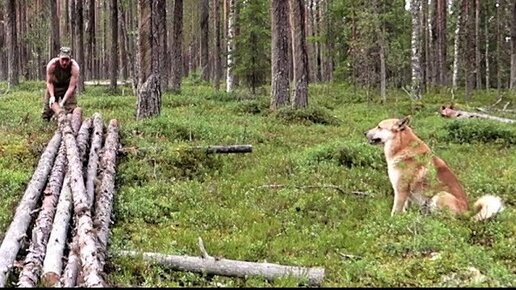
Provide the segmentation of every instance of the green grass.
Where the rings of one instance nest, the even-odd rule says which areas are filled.
[[[134,118],[136,99],[126,87],[124,94],[114,95],[99,87],[89,87],[78,99],[86,118],[100,111],[105,124],[114,117],[121,123],[121,142],[125,150],[119,155],[114,206],[114,222],[109,245],[108,282],[115,286],[177,287],[184,286],[280,287],[305,285],[303,281],[290,278],[268,281],[253,277],[242,279],[186,273],[147,264],[139,260],[115,257],[119,249],[199,256],[197,238],[202,237],[209,254],[230,259],[311,267],[322,266],[327,270],[323,287],[347,287],[516,286],[516,215],[514,211],[516,187],[516,126],[481,120],[456,121],[442,118],[437,114],[438,107],[450,101],[448,94],[428,94],[421,102],[411,103],[404,93],[392,91],[386,104],[380,104],[378,95],[367,95],[346,85],[310,85],[310,108],[300,111],[284,110],[270,112],[268,96],[251,96],[246,92],[225,93],[214,91],[205,84],[184,82],[182,94],[164,94],[161,116],[137,122]],[[465,217],[451,217],[444,213],[425,216],[413,207],[404,215],[389,217],[393,197],[381,148],[368,145],[362,133],[385,118],[412,115],[412,129],[453,168],[473,201],[487,192],[502,197],[508,209],[492,220],[476,224]],[[43,83],[26,83],[0,98],[0,235],[2,239],[41,155],[57,126],[40,119]],[[206,155],[194,146],[253,144],[253,154]],[[492,104],[497,100],[496,92],[479,92],[468,102],[459,98],[454,101],[465,110]],[[477,280],[468,267],[477,268],[484,277]],[[352,191],[371,192],[371,196],[353,196]],[[336,185],[346,193],[327,187],[316,187],[325,184]],[[260,187],[280,183],[280,188]],[[515,94],[508,93],[512,103],[516,102]],[[342,254],[358,256],[347,260]]]

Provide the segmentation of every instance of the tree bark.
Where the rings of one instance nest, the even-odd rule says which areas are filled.
[[[36,286],[40,278],[44,259],[46,253],[47,245],[51,231],[57,203],[62,185],[66,169],[66,160],[65,147],[62,141],[60,148],[55,161],[46,187],[44,191],[44,196],[41,208],[32,231],[32,235],[28,253],[24,261],[24,265],[19,277],[18,283],[18,287],[27,288]]]
[[[56,156],[61,142],[61,132],[56,132],[48,144],[45,150],[41,156],[36,169],[16,210],[13,220],[5,234],[4,238],[0,247],[0,287],[5,287],[7,282],[8,276],[19,249],[32,219],[31,214],[35,208],[53,165]]]
[[[139,75],[138,80],[138,96],[136,118],[138,120],[157,115],[159,115],[161,110],[161,95],[158,54],[156,50],[159,48],[158,39],[158,18],[157,13],[159,8],[157,0],[148,1],[138,0],[139,15],[138,60]]]
[[[84,54],[84,25],[83,0],[76,0],[75,9],[75,22],[76,20],[75,33],[76,37],[75,39],[76,47],[76,52],[75,52],[77,63],[78,61],[79,67],[83,65],[85,61]],[[76,93],[84,91],[84,77],[79,77],[77,84],[77,91]]]
[[[213,56],[213,82],[214,86],[217,91],[220,89],[221,71],[221,42],[220,19],[220,0],[213,0],[213,14],[214,34],[214,38],[215,46]]]
[[[460,55],[459,54],[460,44],[460,40],[462,21],[462,1],[465,1],[463,0],[458,0],[457,3],[457,12],[458,10],[456,27],[454,35],[455,36],[454,43],[454,57],[453,62],[452,85],[452,96],[454,91],[456,91],[457,87],[457,83],[458,79]]]
[[[95,11],[96,13],[95,4],[95,0],[88,0],[88,19],[86,27],[86,32],[87,36],[86,43],[86,49],[87,55],[84,72],[85,74],[85,79],[94,79],[98,77],[94,74],[95,70],[95,62],[96,58],[95,54],[96,48],[96,43],[95,30],[96,24]]]
[[[109,236],[109,227],[111,223],[111,217],[113,205],[113,197],[115,189],[115,181],[117,154],[119,146],[119,126],[117,120],[114,119],[110,121],[107,130],[107,134],[100,166],[100,172],[99,176],[101,181],[95,205],[95,211],[94,222],[96,226],[98,248],[97,249],[97,255],[101,269],[102,270],[106,261],[108,240]]]
[[[308,105],[308,64],[307,47],[305,33],[305,6],[303,0],[289,0],[290,16],[290,22],[292,45],[293,66],[294,78],[292,97],[291,103],[294,108],[306,108]]]
[[[284,0],[272,0],[271,2],[272,7],[271,12],[272,23],[271,27],[272,33],[272,42],[271,46],[272,60],[271,79],[272,83],[271,96],[271,109],[275,110],[282,107],[288,106],[290,103],[289,93],[288,52],[291,49],[288,36],[288,21],[289,9],[288,2]]]
[[[202,78],[205,81],[209,81],[210,70],[209,63],[209,50],[208,52],[209,46],[209,0],[199,0],[200,22],[200,62]]]
[[[513,2],[512,9],[511,33],[511,59],[510,78],[510,88],[514,90],[516,89],[516,2]]]
[[[60,46],[60,28],[58,14],[57,0],[50,0],[50,5],[51,21],[52,25],[51,30],[51,41],[52,45],[50,51],[50,58],[55,57],[58,55]]]
[[[481,63],[481,57],[480,48],[481,50],[480,41],[480,0],[476,0],[475,3],[475,67],[476,85],[476,89],[481,89],[482,87]]]
[[[161,82],[161,90],[166,91],[168,87],[168,82],[169,60],[169,55],[167,43],[167,26],[166,0],[158,0],[158,11],[157,15],[158,19],[158,27],[159,57],[159,70]]]
[[[225,276],[238,277],[258,276],[270,280],[274,280],[278,278],[289,276],[308,279],[309,285],[319,285],[324,281],[325,269],[321,267],[314,267],[310,268],[294,266],[287,266],[270,263],[262,263],[232,260],[223,258],[203,257],[182,256],[174,255],[166,255],[158,253],[138,253],[134,251],[121,251],[119,254],[126,257],[141,257],[146,261],[154,262],[164,266],[183,271],[212,274]]]
[[[410,8],[412,17],[412,22],[411,55],[412,81],[412,85],[411,94],[413,98],[417,100],[421,99],[422,82],[421,59],[421,41],[420,30],[421,4],[421,0],[411,0]]]
[[[19,84],[18,55],[19,57],[18,48],[18,39],[16,25],[17,21],[16,14],[16,0],[6,0],[7,4],[5,8],[7,12],[6,23],[7,29],[6,29],[8,64],[8,83],[9,87],[13,87]]]

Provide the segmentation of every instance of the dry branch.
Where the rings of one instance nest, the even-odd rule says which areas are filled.
[[[291,276],[298,278],[307,278],[310,285],[320,285],[323,281],[325,273],[325,269],[321,267],[312,267],[312,268],[293,266],[286,266],[277,264],[241,261],[221,258],[207,257],[206,258],[189,256],[167,255],[159,253],[140,253],[133,251],[120,251],[119,255],[125,257],[141,257],[146,261],[154,262],[167,267],[178,270],[217,275],[235,277],[257,276],[262,277],[268,280],[274,280],[278,278]]]
[[[62,123],[62,130],[63,138],[65,142],[70,173],[70,185],[72,192],[74,207],[74,212],[77,217],[77,234],[79,237],[80,253],[86,287],[99,286],[104,286],[104,281],[99,275],[100,268],[96,256],[96,247],[93,230],[90,207],[88,207],[88,200],[84,183],[82,162],[79,156],[79,151],[69,122],[66,121],[66,118],[60,118],[60,123]]]
[[[104,266],[106,258],[108,238],[109,236],[109,226],[111,223],[111,216],[113,201],[113,196],[115,188],[116,160],[119,144],[119,128],[117,120],[114,119],[110,121],[107,130],[107,134],[100,166],[101,171],[100,176],[101,183],[97,193],[97,197],[95,207],[95,212],[94,223],[96,227],[98,246],[98,251],[97,256],[102,270]]]
[[[51,170],[61,142],[61,132],[56,132],[48,144],[45,150],[41,156],[36,169],[18,206],[16,210],[14,218],[7,231],[0,247],[0,287],[5,287],[8,277],[10,271],[17,254],[20,248],[20,242],[25,236],[32,218],[31,213],[36,206]]]
[[[19,277],[18,286],[24,288],[31,287],[35,287],[39,280],[41,273],[43,263],[55,213],[60,191],[62,186],[66,168],[66,159],[64,142],[62,142],[52,170],[45,190],[41,208],[32,231],[32,237],[27,256],[25,258],[24,265]]]

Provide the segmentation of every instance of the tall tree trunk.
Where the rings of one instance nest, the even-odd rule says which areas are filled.
[[[309,78],[308,66],[307,45],[305,35],[305,8],[303,0],[289,0],[290,16],[290,22],[292,41],[292,47],[294,80],[291,105],[295,108],[304,108],[308,106],[308,76]]]
[[[166,4],[165,0],[158,0],[158,7],[160,7],[158,11],[159,23],[159,33],[158,31],[159,39],[159,47],[160,45],[159,54],[159,66],[161,82],[161,88],[164,92],[168,87],[168,80],[169,60],[169,56],[167,42],[167,27],[166,22],[167,24]]]
[[[69,41],[70,45],[66,45],[71,47],[72,51],[75,52],[76,44],[76,20],[77,22],[76,13],[76,0],[68,0],[69,2],[69,17],[70,21],[66,23],[69,23],[69,29],[70,33],[65,36],[71,37],[68,39],[65,38],[65,40]]]
[[[481,63],[481,57],[480,48],[481,50],[480,41],[480,0],[476,0],[475,5],[475,66],[476,84],[476,88],[481,90],[482,86]]]
[[[233,59],[235,36],[235,18],[236,0],[228,0],[228,24],[227,47],[226,78],[226,92],[232,92],[234,89],[234,77]]]
[[[209,65],[209,4],[209,0],[199,0],[200,22],[200,62],[202,78],[205,81],[209,81],[210,70]]]
[[[458,11],[457,16],[457,22],[455,31],[454,36],[454,58],[453,63],[452,86],[452,98],[453,96],[453,92],[455,92],[457,88],[458,75],[459,71],[459,61],[460,53],[459,55],[460,44],[460,40],[462,21],[462,13],[463,15],[462,6],[462,1],[464,0],[458,0],[457,3],[457,7]]]
[[[84,64],[84,29],[83,6],[83,0],[76,0],[75,8],[76,28],[75,32],[76,36],[76,59],[80,67]],[[79,77],[77,87],[78,85],[78,91],[80,92],[84,90],[84,77]]]
[[[423,86],[422,90],[426,91],[431,82],[430,68],[432,64],[429,58],[430,54],[429,53],[429,38],[427,26],[428,21],[429,7],[427,0],[423,0],[421,3],[420,12],[420,25],[421,51],[421,59],[422,57],[421,66],[422,80]]]
[[[213,10],[214,32],[214,36],[215,46],[213,60],[214,58],[213,64],[214,62],[213,71],[213,80],[214,86],[217,91],[220,89],[221,69],[221,37],[220,24],[221,26],[220,19],[220,0],[213,0]]]
[[[138,17],[139,21],[138,52],[138,95],[136,116],[137,120],[159,115],[161,110],[161,94],[159,68],[159,38],[158,34],[159,30],[159,10],[164,8],[158,6],[159,0],[138,0]]]
[[[497,75],[497,87],[498,93],[502,87],[501,82],[501,71],[502,67],[501,62],[501,54],[500,49],[502,38],[500,25],[500,0],[497,0],[496,3],[496,53]]]
[[[434,26],[435,26],[435,43],[437,62],[436,67],[437,65],[437,81],[440,86],[444,86],[448,85],[448,78],[447,55],[447,0],[435,0],[435,12],[436,18]]]
[[[333,29],[330,15],[331,7],[331,0],[324,0],[324,24],[326,32],[325,42],[324,45],[325,49],[324,60],[324,81],[333,81],[333,60],[334,42],[332,41]]]
[[[96,25],[95,16],[96,9],[95,8],[95,0],[88,0],[88,18],[86,28],[86,61],[84,64],[84,69],[85,79],[91,80],[95,78],[94,71],[95,57],[96,59],[95,52],[95,46],[96,42],[95,37],[95,29]]]
[[[271,52],[272,58],[271,95],[271,109],[274,110],[278,108],[286,106],[290,104],[289,93],[288,56],[288,51],[290,50],[288,22],[289,9],[288,2],[284,0],[271,0],[271,25],[272,35]]]
[[[321,41],[319,40],[315,42],[316,66],[316,73],[315,73],[317,82],[318,81],[322,81],[322,65],[321,46]],[[321,4],[321,0],[316,0],[315,5],[315,33],[318,37],[319,39],[321,36]]]
[[[171,89],[178,94],[181,90],[182,66],[183,66],[182,55],[183,31],[183,0],[174,0],[173,17],[173,31],[172,36],[173,40],[171,50],[171,56],[172,54],[171,63],[172,68],[171,75]]]
[[[111,0],[110,2],[111,18],[110,16],[111,24],[111,47],[110,56],[111,54],[110,61],[110,90],[114,92],[117,88],[118,72],[119,68],[118,57],[118,17],[119,19],[118,12],[119,12],[118,5],[118,0]]]
[[[5,34],[6,30],[4,14],[4,9],[0,9],[0,80],[6,80],[7,78],[8,67],[8,62],[6,58],[6,39]]]
[[[378,26],[375,28],[377,36],[377,42],[379,47],[380,67],[380,92],[381,98],[384,104],[386,103],[386,73],[385,50],[385,31],[383,21],[380,20],[380,17],[383,12],[379,6],[380,4],[378,0],[374,1],[375,16],[379,20]],[[379,12],[382,11],[382,13]]]
[[[421,45],[420,28],[421,6],[421,0],[411,0],[410,8],[412,17],[412,31],[411,46],[412,52],[411,56],[412,78],[412,97],[418,100],[421,99],[421,86],[422,82],[421,61]]]
[[[119,58],[119,62],[122,66],[121,69],[121,73],[123,80],[127,80],[129,76],[129,71],[130,61],[127,55],[128,47],[128,41],[126,35],[125,36],[126,31],[125,26],[126,26],[125,21],[125,17],[126,13],[123,9],[123,5],[118,5],[118,44],[120,49]]]
[[[491,85],[490,84],[490,64],[489,57],[490,59],[489,40],[489,21],[490,17],[489,10],[489,4],[486,0],[485,5],[484,29],[485,45],[485,85],[486,89],[490,89]]]
[[[514,90],[515,88],[516,90],[516,2],[514,2],[512,6],[512,12],[511,33],[511,59],[510,78],[510,88]]]
[[[8,84],[10,88],[19,84],[18,58],[18,40],[16,26],[17,21],[16,18],[16,0],[6,0],[6,14],[7,29],[6,38],[8,61]]]

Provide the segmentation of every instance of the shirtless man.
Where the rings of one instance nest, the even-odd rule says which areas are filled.
[[[75,60],[71,58],[71,49],[68,47],[61,47],[58,56],[49,61],[47,65],[47,78],[46,85],[47,87],[44,99],[44,107],[42,117],[44,120],[49,121],[55,113],[62,109],[64,109],[66,113],[70,113],[77,107],[76,90],[80,69],[78,64]]]

